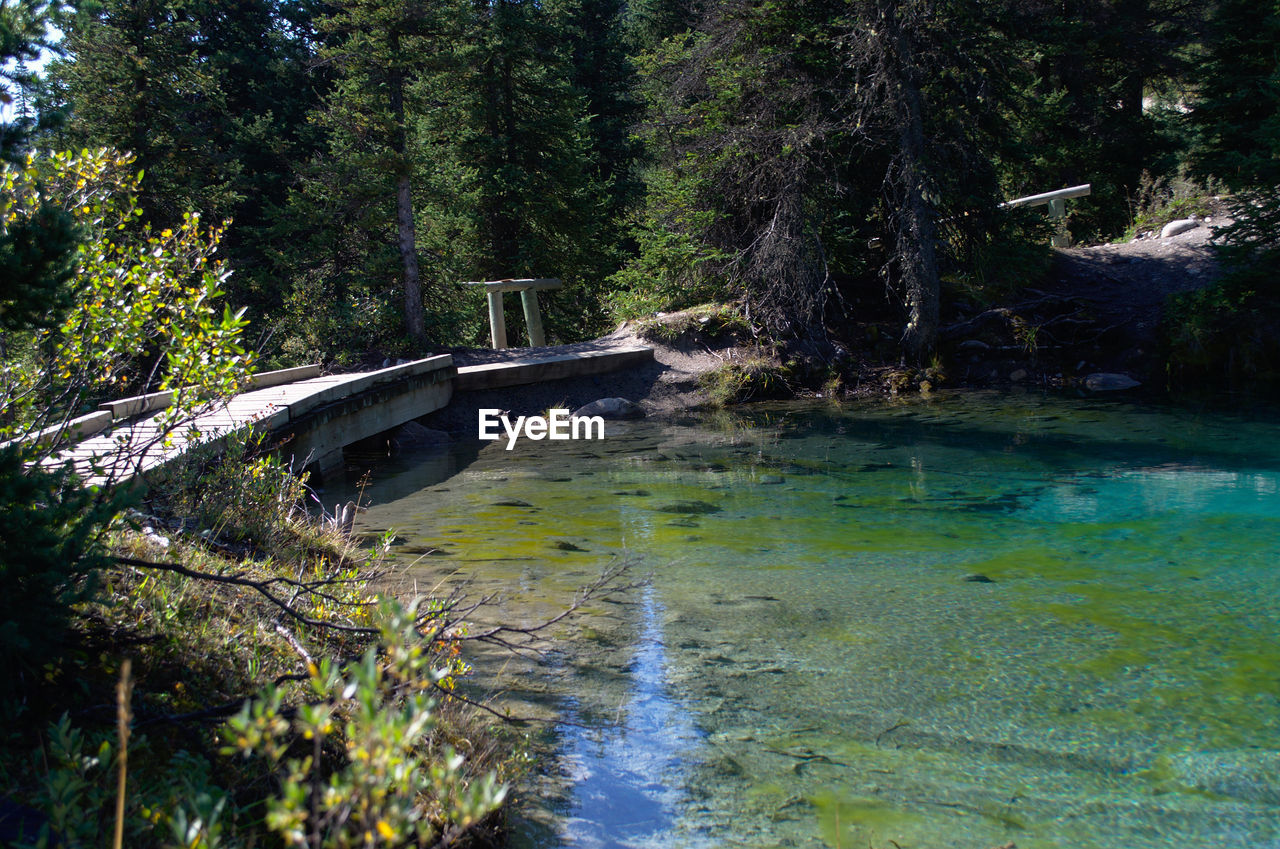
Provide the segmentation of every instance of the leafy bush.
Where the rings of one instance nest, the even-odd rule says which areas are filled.
[[[283,710],[279,692],[271,687],[226,724],[227,752],[262,757],[279,770],[280,791],[267,803],[266,825],[289,846],[318,849],[447,842],[500,806],[507,792],[492,773],[470,778],[464,769],[465,759],[450,746],[438,747],[432,737],[436,704],[428,691],[455,673],[418,631],[417,602],[406,608],[388,600],[380,609],[381,647],[370,646],[359,659],[339,670],[328,658],[311,667],[309,683],[315,701],[290,713]],[[306,741],[309,753],[298,757],[298,740]]]
[[[128,501],[127,494],[104,495],[85,489],[68,469],[26,468],[24,452],[12,445],[0,448],[0,535],[0,677],[16,685],[65,648],[65,633],[72,605],[93,595],[95,572],[108,561],[100,541],[102,529]],[[6,702],[6,711],[16,705]]]

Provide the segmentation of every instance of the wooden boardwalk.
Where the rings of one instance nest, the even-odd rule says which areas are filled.
[[[114,421],[111,427],[52,455],[45,464],[60,465],[70,461],[90,485],[119,484],[156,469],[198,445],[219,444],[230,433],[249,426],[272,433],[326,405],[372,389],[433,371],[447,371],[450,378],[455,372],[451,355],[446,354],[371,372],[313,377],[245,392],[216,404],[168,434],[163,429],[164,411]]]
[[[219,447],[228,434],[247,427],[289,437],[298,468],[313,462],[328,468],[340,463],[342,447],[439,409],[448,403],[454,390],[490,389],[604,372],[652,361],[653,351],[646,346],[606,346],[564,353],[548,351],[506,358],[502,361],[455,368],[451,354],[439,355],[370,372],[318,376],[318,365],[254,376],[258,386],[212,406],[176,428],[165,431],[167,392],[103,404],[98,412],[82,417],[53,433],[36,435],[34,439],[69,435],[78,441],[52,453],[44,462],[49,466],[71,462],[89,485],[117,485],[156,470],[197,446]]]

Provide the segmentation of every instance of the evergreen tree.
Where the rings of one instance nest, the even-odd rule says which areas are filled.
[[[1271,189],[1280,186],[1280,3],[1225,0],[1218,3],[1208,31],[1207,56],[1200,67],[1192,121],[1198,132],[1194,162],[1200,174],[1215,177],[1237,190],[1262,188]]]
[[[1231,190],[1233,224],[1218,232],[1228,272],[1216,286],[1176,298],[1165,325],[1171,369],[1175,375],[1280,380],[1280,289],[1275,272],[1280,266],[1280,4],[1273,0],[1264,3],[1223,0],[1215,7],[1207,33],[1206,57],[1197,76],[1197,94],[1190,120],[1198,135],[1193,161],[1200,176],[1221,179]]]
[[[291,309],[309,343],[356,347],[361,342],[395,346],[396,328],[402,328],[416,351],[428,341],[421,264],[423,229],[421,202],[424,171],[432,168],[418,131],[421,118],[440,106],[424,98],[423,78],[444,66],[468,14],[465,1],[423,4],[406,0],[342,0],[317,22],[325,41],[319,57],[334,75],[334,85],[312,118],[326,133],[326,145],[303,170],[303,178],[280,217],[280,229],[294,245],[280,256],[281,268],[292,280]],[[390,282],[394,280],[400,306],[393,309]]]
[[[743,298],[753,319],[774,337],[824,341],[828,305],[839,280],[866,273],[874,264],[862,246],[870,235],[888,235],[894,248],[885,269],[908,309],[904,342],[912,361],[925,361],[932,350],[938,322],[939,282],[946,261],[939,222],[958,213],[994,207],[994,169],[991,162],[1000,128],[1001,71],[987,57],[995,38],[981,3],[937,0],[775,3],[744,0],[719,5],[700,25],[700,32],[681,43],[673,39],[654,53],[647,136],[661,157],[650,177],[648,205],[638,233],[642,255],[617,279],[636,293],[676,294],[680,300],[712,294]],[[965,232],[951,225],[949,245],[963,245]]]
[[[1143,102],[1153,89],[1181,79],[1187,69],[1188,51],[1198,25],[1199,9],[1183,0],[1070,0],[1063,2],[1021,0],[1005,3],[1000,25],[1008,37],[1007,53],[1011,76],[1018,81],[1017,95],[1007,103],[1011,134],[999,160],[1005,189],[1011,197],[1091,182],[1092,199],[1072,212],[1072,230],[1079,236],[1114,235],[1125,230],[1144,170],[1158,176],[1175,172],[1178,140],[1167,135]]]
[[[236,273],[232,284],[238,296],[265,308],[279,303],[280,293],[263,258],[272,251],[269,229],[272,208],[283,203],[295,167],[316,145],[316,133],[305,120],[327,78],[309,68],[315,38],[310,26],[311,4],[274,0],[101,0],[69,23],[64,42],[69,58],[50,67],[53,88],[69,109],[68,127],[54,142],[77,147],[107,146],[133,153],[147,175],[141,200],[147,218],[158,226],[174,226],[187,211],[200,210],[209,221],[234,220],[225,247]]]

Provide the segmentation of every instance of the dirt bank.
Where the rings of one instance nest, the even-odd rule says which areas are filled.
[[[1008,303],[970,314],[959,313],[942,331],[942,348],[951,364],[951,379],[974,385],[1031,382],[1068,385],[1093,372],[1120,372],[1146,382],[1159,380],[1165,367],[1159,349],[1158,328],[1169,296],[1206,287],[1218,279],[1221,272],[1211,240],[1214,227],[1229,222],[1222,217],[1200,221],[1193,229],[1164,239],[1156,232],[1128,242],[1056,250],[1050,277],[1038,286],[1026,288]]]

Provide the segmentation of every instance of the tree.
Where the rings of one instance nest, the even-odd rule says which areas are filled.
[[[64,43],[68,58],[50,65],[52,98],[64,102],[69,114],[67,128],[48,141],[57,147],[107,147],[132,153],[148,176],[138,195],[147,220],[159,228],[177,226],[185,213],[198,210],[210,221],[235,220],[223,247],[238,277],[233,285],[236,296],[266,310],[279,306],[283,293],[266,258],[276,247],[270,227],[273,209],[284,203],[297,166],[318,144],[317,131],[306,121],[327,83],[327,74],[308,70],[316,36],[311,27],[312,4],[271,0],[104,0],[89,6],[69,22]]]
[[[404,329],[417,349],[427,344],[415,185],[421,176],[413,117],[432,108],[418,97],[420,78],[446,53],[464,6],[460,3],[423,4],[401,0],[344,0],[318,21],[318,28],[328,41],[321,53],[321,61],[332,67],[335,84],[314,117],[327,133],[327,149],[313,157],[302,189],[290,202],[315,224],[332,247],[324,251],[332,274],[362,267],[377,274],[378,246],[392,243],[398,260]],[[354,236],[334,229],[356,225],[361,247],[351,251],[346,244]],[[316,220],[333,216],[338,220],[328,222]],[[382,228],[395,234],[389,241]]]
[[[903,342],[911,361],[925,362],[932,350],[938,322],[939,282],[947,254],[961,247],[969,233],[957,224],[948,225],[944,242],[939,221],[994,208],[995,171],[991,161],[998,136],[1002,70],[986,55],[995,38],[981,4],[938,0],[838,3],[820,0],[788,5],[741,0],[719,5],[701,22],[697,36],[667,42],[651,57],[647,135],[659,158],[649,180],[648,206],[639,229],[640,257],[617,279],[635,292],[658,291],[738,297],[770,338],[792,338],[822,349],[832,295],[874,264],[864,247],[868,236],[887,233],[895,247],[883,269],[893,289],[901,290],[908,314]],[[990,219],[981,215],[962,220],[981,223]]]
[[[1198,85],[1190,120],[1197,137],[1192,161],[1199,176],[1218,179],[1231,189],[1232,224],[1218,232],[1228,273],[1213,288],[1177,297],[1165,323],[1171,372],[1200,376],[1206,373],[1236,378],[1280,380],[1280,290],[1274,273],[1280,264],[1280,48],[1280,5],[1273,0],[1262,4],[1225,0],[1215,7],[1207,29],[1206,58],[1197,77]]]
[[[885,270],[901,291],[907,312],[902,342],[907,359],[918,365],[928,362],[936,344],[940,310],[940,281],[946,249],[961,250],[964,241],[977,235],[962,228],[966,221],[981,228],[995,204],[995,155],[1002,126],[998,110],[1006,94],[999,41],[982,5],[964,0],[868,0],[853,5],[842,44],[847,64],[857,82],[843,123],[867,163],[883,163],[884,222],[895,246]],[[950,221],[948,245],[942,241],[943,221]]]
[[[648,291],[677,296],[672,306],[688,306],[687,300],[710,295],[742,298],[753,321],[774,338],[824,339],[823,317],[830,284],[821,228],[828,204],[838,194],[838,168],[833,160],[834,102],[843,79],[831,22],[839,16],[840,4],[819,2],[783,5],[742,0],[718,5],[700,24],[698,33],[664,43],[644,64],[649,111],[643,130],[656,160],[648,176],[648,197],[637,233],[641,253],[617,279],[644,306]]]
[[[212,258],[221,232],[204,228],[191,215],[176,229],[136,234],[130,224],[139,215],[131,158],[103,151],[40,157],[29,153],[22,164],[0,166],[0,244],[14,232],[39,233],[32,225],[56,210],[74,221],[78,244],[60,258],[52,284],[67,292],[63,314],[39,315],[24,308],[18,292],[19,309],[5,312],[12,335],[0,371],[0,501],[7,519],[0,537],[0,666],[7,674],[28,673],[60,648],[71,604],[91,593],[93,574],[106,562],[100,535],[133,496],[128,490],[89,489],[69,464],[59,464],[54,453],[72,418],[107,394],[154,384],[175,390],[174,404],[163,414],[156,440],[163,439],[211,400],[234,393],[252,360],[239,343],[244,324],[241,314],[217,310],[226,271]]]
[[[1005,54],[1015,86],[1005,106],[1010,130],[1000,160],[1003,187],[1014,197],[1088,182],[1094,186],[1090,202],[1073,211],[1073,231],[1079,236],[1119,234],[1129,223],[1131,208],[1143,171],[1159,176],[1176,171],[1179,140],[1163,130],[1155,112],[1145,107],[1147,97],[1184,79],[1203,6],[1180,0],[1070,0],[1066,2],[1005,2],[997,25],[1008,39]]]
[[[553,276],[565,279],[566,287],[549,305],[547,323],[551,336],[578,338],[600,327],[601,317],[597,299],[603,277],[612,269],[611,246],[607,240],[611,210],[603,179],[626,180],[627,152],[592,147],[593,128],[588,109],[589,98],[573,85],[572,30],[561,9],[507,0],[476,6],[465,40],[468,72],[458,83],[463,122],[446,155],[469,166],[459,186],[474,202],[475,269],[483,279],[518,276]],[[600,136],[619,141],[616,113],[612,125],[597,124]],[[619,111],[616,101],[609,107],[612,85],[602,86],[597,103]],[[451,78],[435,78],[436,91]]]

